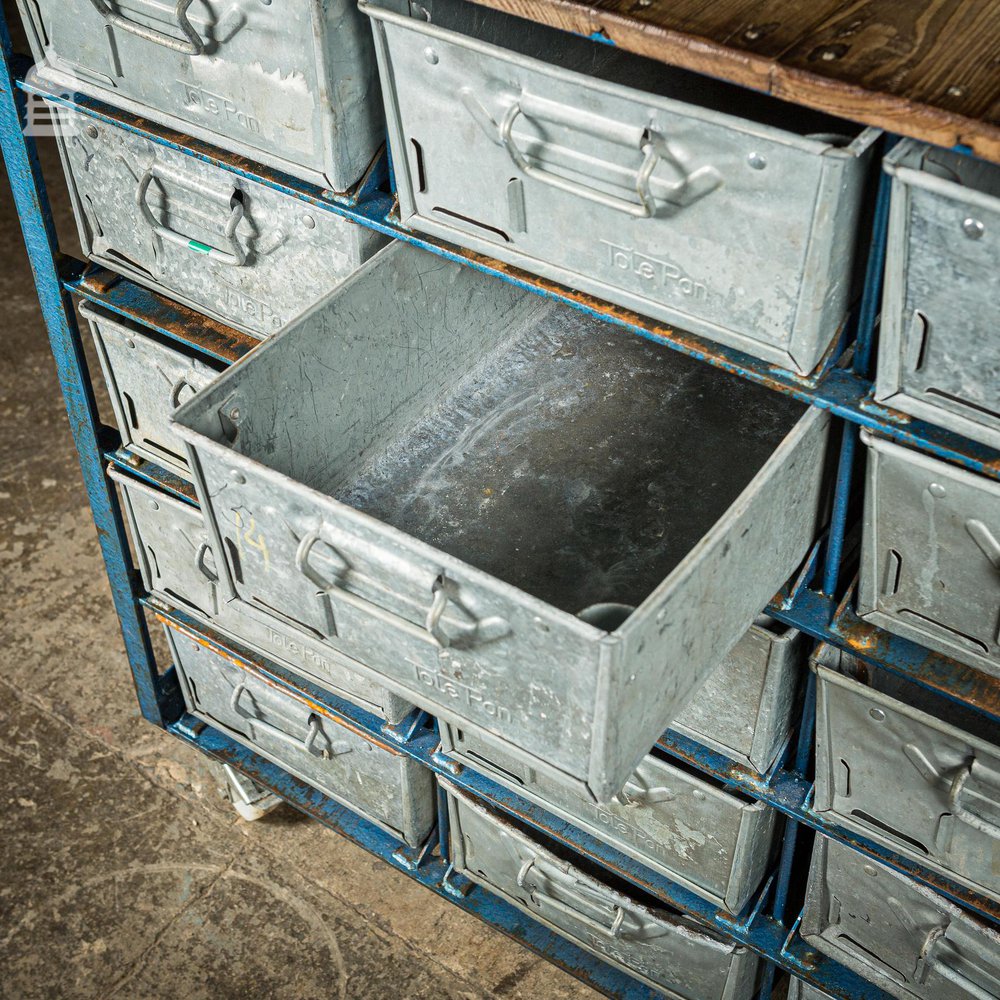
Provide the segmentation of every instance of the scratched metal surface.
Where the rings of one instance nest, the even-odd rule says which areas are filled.
[[[529,832],[445,783],[449,814],[451,857],[457,871],[614,965],[623,968],[678,1000],[749,1000],[755,993],[759,963],[755,955],[722,939],[685,916],[633,891],[627,895],[611,873],[594,874],[585,861],[566,854],[541,833]]]
[[[637,338],[622,337],[595,319],[552,307],[467,376],[358,470],[336,469],[333,496],[572,615],[602,602],[639,606],[732,504],[804,411],[800,404],[687,360],[673,357]],[[331,482],[306,481],[315,488],[331,491]]]
[[[442,752],[457,762],[492,777],[497,782],[674,881],[681,884],[732,913],[740,913],[763,881],[772,860],[777,813],[769,807],[721,786],[678,761],[653,752],[643,760],[614,801],[601,806],[526,766],[491,742],[441,722]]]
[[[357,182],[383,142],[383,115],[368,25],[350,0],[274,5],[245,1],[200,0],[182,18],[192,31],[187,38],[178,15],[149,0],[133,0],[124,11],[128,24],[111,24],[90,0],[18,0],[35,60],[55,87],[107,98],[131,112],[340,192]],[[142,37],[137,31],[152,30],[157,37]]]
[[[548,31],[468,4],[442,5],[443,21],[432,3],[430,19],[362,4],[373,19],[403,226],[453,242],[805,374],[812,373],[837,335],[855,295],[854,268],[859,216],[877,132],[763,102],[758,121],[738,117],[754,97],[732,100],[725,86],[703,85],[681,72],[622,65],[609,83],[560,67],[555,45],[521,40],[517,49],[546,53],[540,60],[502,46],[510,37]],[[579,56],[589,68],[635,57],[583,51]],[[670,97],[642,90],[647,78]]]
[[[864,619],[996,677],[1000,674],[1000,637],[996,634],[1000,613],[1000,578],[997,573],[1000,545],[1000,488],[989,480],[874,436],[862,435],[868,446],[864,528],[857,611]]]
[[[885,170],[892,175],[892,200],[875,398],[886,405],[948,428],[993,447],[1000,447],[1000,346],[995,335],[996,304],[1000,287],[996,264],[1000,250],[1000,166],[909,141],[900,143],[886,159]]]
[[[911,1000],[967,1000],[971,997],[987,1000],[1000,995],[1000,934],[951,902],[847,846],[819,836],[814,849],[801,932],[807,943],[868,979],[894,997]]]

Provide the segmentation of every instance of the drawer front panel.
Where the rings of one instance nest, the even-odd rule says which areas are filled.
[[[1000,672],[1000,572],[1000,484],[919,453],[865,435],[869,447],[866,504],[859,605],[861,616],[887,629],[994,675]]]
[[[344,279],[386,241],[384,237],[330,213],[309,209],[297,199],[122,129],[72,113],[59,144],[70,187],[83,248],[90,258],[142,284],[258,337],[271,335]]]
[[[414,707],[361,674],[350,661],[311,637],[271,617],[265,617],[232,601],[226,601],[220,593],[212,550],[202,514],[192,506],[112,471],[112,475],[122,491],[128,523],[147,590],[256,651],[392,723],[399,723]]]
[[[816,810],[900,853],[948,875],[1000,901],[1000,751],[966,733],[852,679],[818,666]]]
[[[733,912],[739,912],[757,888],[768,868],[776,818],[774,810],[760,803],[750,803],[729,794],[655,756],[647,756],[613,802],[602,806],[527,766],[489,742],[442,723],[442,748],[449,756],[495,780],[606,843]]]
[[[375,25],[403,221],[414,228],[465,245],[656,318],[782,364],[810,372],[834,336],[848,305],[854,231],[864,172],[857,157],[818,141],[810,142],[781,132],[550,66],[414,18],[401,17],[364,4]]]
[[[132,452],[190,481],[191,476],[183,441],[175,435],[169,425],[170,416],[177,407],[218,376],[218,370],[207,362],[168,346],[84,303],[80,311],[87,319],[94,337],[124,445]]]
[[[692,920],[667,910],[653,911],[553,855],[521,831],[468,798],[448,788],[452,857],[455,869],[593,953],[679,1000],[746,1000],[754,994],[757,959],[750,952],[717,938]]]
[[[274,681],[259,672],[176,629],[166,628],[188,710],[369,820],[412,847],[422,843],[434,825],[433,777],[427,769],[400,753],[372,743],[337,722],[303,694]]]
[[[986,1000],[1000,995],[1000,935],[961,909],[904,876],[843,845],[819,835],[814,850],[801,929],[802,936],[812,946],[848,967],[892,995],[905,1000]]]
[[[370,33],[366,21],[347,0],[330,3],[305,2],[273,6],[250,0],[197,0],[192,4],[164,4],[149,0],[18,0],[42,74],[58,87],[102,98],[129,111],[325,187],[343,191],[358,180],[382,143],[383,119]]]
[[[893,174],[890,226],[876,396],[882,402],[1000,449],[1000,347],[994,335],[996,261],[1000,255],[1000,167],[970,157],[907,140],[899,144],[887,158],[886,169]]]

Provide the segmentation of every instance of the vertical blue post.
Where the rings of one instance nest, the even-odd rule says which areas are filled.
[[[20,222],[83,475],[142,712],[152,722],[164,726],[165,693],[158,676],[146,626],[133,581],[135,577],[121,515],[111,483],[106,476],[97,434],[100,423],[72,301],[61,284],[59,269],[61,258],[34,139],[22,132],[26,99],[16,86],[13,68],[13,48],[6,19],[0,10],[0,54],[4,63],[0,81],[0,144]]]
[[[859,310],[852,367],[855,373],[865,378],[870,378],[875,339],[875,331],[879,315],[886,253],[891,181],[887,174],[880,170],[862,298]],[[858,434],[857,426],[852,423],[845,423],[839,461],[822,588],[824,594],[835,597],[840,572]],[[880,158],[896,141],[889,137],[877,154]]]

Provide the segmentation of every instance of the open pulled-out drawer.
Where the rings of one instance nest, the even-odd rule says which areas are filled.
[[[395,245],[380,253],[351,280],[175,413],[175,429],[186,442],[220,567],[239,600],[289,621],[368,667],[374,677],[448,721],[500,739],[521,759],[605,801],[618,792],[652,744],[806,556],[824,515],[829,415],[622,332],[612,325],[409,246]]]

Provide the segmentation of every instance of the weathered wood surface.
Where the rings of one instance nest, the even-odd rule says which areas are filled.
[[[478,3],[583,35],[599,33],[626,50],[767,92],[781,98],[944,146],[965,145],[982,157],[1000,162],[1000,0],[595,0],[474,0]]]

